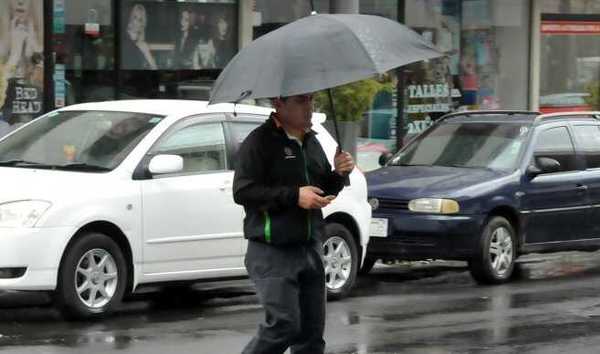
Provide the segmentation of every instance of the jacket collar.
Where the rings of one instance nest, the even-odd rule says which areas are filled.
[[[285,139],[290,140],[287,134],[283,128],[282,128],[276,120],[274,116],[274,112],[272,112],[267,122],[269,129],[276,135],[281,137],[285,137]],[[305,134],[304,140],[305,142],[318,134],[317,132],[311,129],[309,129]]]

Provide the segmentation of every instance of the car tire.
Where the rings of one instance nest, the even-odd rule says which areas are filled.
[[[57,289],[55,293],[55,300],[67,318],[72,319],[94,319],[104,316],[114,310],[122,300],[127,284],[127,265],[122,251],[118,244],[105,234],[90,232],[80,237],[67,249],[59,270]]]
[[[323,242],[323,252],[327,298],[330,300],[336,300],[346,297],[350,292],[355,283],[359,264],[357,247],[354,239],[348,228],[341,224],[337,223],[328,223],[325,227],[325,236]]]
[[[363,264],[359,270],[358,274],[361,275],[367,275],[372,269],[377,260],[378,259],[368,257],[366,259],[365,257]]]
[[[483,230],[482,234],[479,241],[479,254],[469,261],[469,268],[472,276],[477,283],[482,284],[499,284],[504,283],[510,280],[515,267],[516,252],[515,254],[516,237],[514,229],[511,224],[506,218],[499,216],[495,216],[490,218]]]

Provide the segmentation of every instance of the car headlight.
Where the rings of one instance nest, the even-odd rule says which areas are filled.
[[[37,200],[25,200],[23,201],[17,201],[4,203],[0,204],[0,227],[34,227],[39,220],[50,207],[51,203],[47,201]]]
[[[409,210],[415,212],[431,213],[448,214],[454,214],[459,212],[460,208],[458,202],[453,200],[448,199],[430,198],[424,198],[420,199],[411,200],[408,205]]]

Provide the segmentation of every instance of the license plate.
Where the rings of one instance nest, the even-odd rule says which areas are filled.
[[[373,237],[387,237],[388,235],[388,219],[384,218],[373,218],[371,219],[370,230],[370,236]]]

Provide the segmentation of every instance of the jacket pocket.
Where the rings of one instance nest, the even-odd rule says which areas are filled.
[[[271,233],[270,238],[270,243],[277,245],[281,245],[307,242],[309,238],[309,227],[310,221],[308,212],[300,207],[295,207],[281,211],[269,213],[270,219],[270,229]]]

